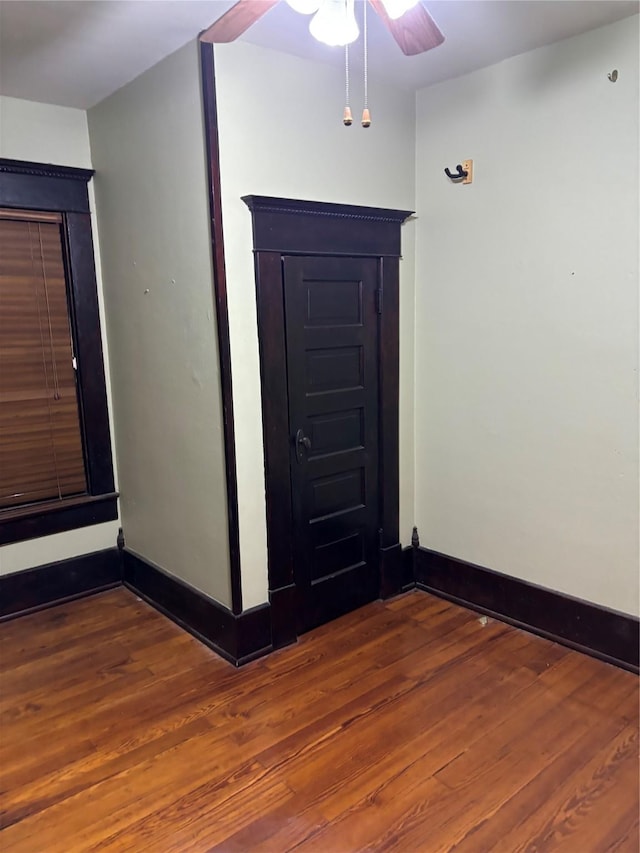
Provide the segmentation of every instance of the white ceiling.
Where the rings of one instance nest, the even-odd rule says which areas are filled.
[[[0,94],[85,109],[91,107],[196,36],[233,4],[231,0],[0,0]],[[375,14],[369,10],[370,77],[415,89],[498,62],[503,59],[603,25],[639,12],[639,0],[427,0],[427,6],[446,37],[444,45],[417,57],[404,57]],[[297,15],[282,1],[250,29],[243,40],[316,60],[343,65],[343,49],[322,47],[308,33],[308,17]],[[362,18],[363,3],[358,1],[358,16]],[[360,50],[354,47],[354,62]]]

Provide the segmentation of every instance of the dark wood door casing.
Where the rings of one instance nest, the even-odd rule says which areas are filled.
[[[294,527],[290,467],[285,302],[282,267],[283,256],[308,255],[332,257],[374,258],[377,265],[381,305],[378,354],[378,392],[379,396],[378,445],[380,488],[379,525],[379,594],[386,598],[402,589],[401,545],[399,541],[398,412],[399,384],[399,267],[402,224],[413,212],[407,211],[247,195],[244,199],[252,214],[261,380],[265,465],[269,593],[272,616],[273,647],[277,648],[297,639],[296,594],[292,548]]]

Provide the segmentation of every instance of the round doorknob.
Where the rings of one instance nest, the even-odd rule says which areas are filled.
[[[296,456],[298,463],[302,463],[304,460],[303,448],[308,452],[311,448],[311,441],[304,433],[302,429],[298,429],[295,436],[295,444]]]

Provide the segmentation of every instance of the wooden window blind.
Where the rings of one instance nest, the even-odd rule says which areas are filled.
[[[60,214],[0,210],[0,509],[88,493],[74,365],[65,273],[62,221]]]

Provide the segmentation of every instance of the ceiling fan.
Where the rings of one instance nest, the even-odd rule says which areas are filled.
[[[420,54],[440,45],[444,40],[444,36],[427,10],[420,0],[366,0],[377,13],[405,55],[410,56]],[[304,14],[314,14],[309,27],[313,36],[320,41],[333,45],[345,45],[357,39],[359,33],[354,14],[354,0],[285,0],[294,10]],[[200,40],[209,43],[224,43],[234,41],[281,0],[239,0],[232,7],[200,35]]]

